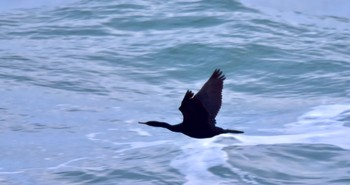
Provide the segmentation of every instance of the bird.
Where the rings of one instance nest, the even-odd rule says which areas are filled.
[[[179,108],[183,116],[183,122],[175,125],[164,122],[156,121],[138,122],[142,124],[155,127],[160,127],[165,128],[173,132],[179,132],[184,134],[190,137],[198,139],[210,138],[218,135],[227,133],[231,133],[235,134],[244,133],[243,131],[226,129],[221,128],[216,125],[216,117],[221,107],[222,101],[222,95],[223,83],[226,78],[222,71],[216,68],[210,77],[202,87],[195,95],[192,91],[188,90],[186,92]]]

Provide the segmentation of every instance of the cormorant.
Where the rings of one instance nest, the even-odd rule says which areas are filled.
[[[183,122],[179,124],[175,125],[171,125],[167,123],[158,121],[138,122],[141,124],[145,124],[150,126],[167,128],[171,131],[176,132],[180,132],[190,137],[197,138],[210,138],[217,135],[227,133],[244,133],[243,131],[224,129],[216,126],[216,122],[215,118],[218,113],[222,103],[222,96],[223,82],[225,79],[225,77],[220,69],[216,69],[208,80],[203,86],[195,96],[189,89],[186,93],[179,108],[183,115]]]

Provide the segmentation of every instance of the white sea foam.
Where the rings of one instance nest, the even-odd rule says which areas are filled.
[[[210,168],[218,165],[227,166],[226,162],[228,158],[227,154],[222,148],[232,145],[260,145],[301,143],[320,144],[331,144],[346,149],[350,149],[350,141],[347,139],[350,132],[350,128],[344,126],[344,123],[339,118],[341,114],[350,110],[350,105],[324,105],[315,107],[298,118],[296,122],[292,123],[286,124],[284,129],[276,135],[264,136],[257,136],[244,134],[240,135],[232,135],[228,134],[219,136],[211,139],[197,140],[181,147],[183,153],[176,158],[171,163],[172,166],[177,169],[185,176],[187,185],[198,184],[220,184],[225,183],[222,178],[215,175],[208,170]],[[258,184],[243,171],[235,169],[231,165],[229,168],[239,175],[243,181],[245,181],[250,184]],[[218,143],[217,138],[231,138],[233,137],[239,141],[233,144]]]
[[[132,131],[137,133],[138,135],[143,136],[150,136],[152,135],[148,132],[142,129],[138,128],[131,128],[133,129],[129,129],[129,131]]]
[[[171,163],[172,166],[179,170],[184,175],[187,180],[187,185],[191,185],[200,184],[204,182],[207,184],[215,184],[219,182],[220,178],[214,175],[208,171],[208,168],[218,165],[223,165],[228,158],[227,154],[221,149],[225,146],[214,142],[213,143],[214,139],[206,139],[202,140],[197,140],[186,145],[182,147],[183,154],[174,159]]]
[[[315,107],[310,111],[304,114],[298,118],[296,122],[286,124],[284,129],[278,135],[264,136],[242,135],[233,136],[242,142],[238,144],[240,145],[275,144],[300,143],[331,144],[346,149],[350,149],[350,141],[346,139],[350,131],[350,127],[344,126],[344,120],[341,120],[342,113],[346,112],[350,110],[350,105],[345,104],[341,105],[340,104],[336,105],[324,105]],[[232,137],[231,135],[226,137]]]

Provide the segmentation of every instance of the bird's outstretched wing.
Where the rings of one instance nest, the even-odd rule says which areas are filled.
[[[179,109],[182,113],[184,118],[189,116],[190,110],[189,112],[191,105],[191,100],[194,95],[190,90],[187,90],[187,91],[183,99],[179,108]]]
[[[196,98],[194,96],[193,92],[192,92],[188,90],[185,95],[179,108],[180,111],[182,112],[184,121],[183,122],[186,126],[195,127],[201,127],[203,128],[210,125],[206,125],[206,123],[209,123],[209,114],[200,101]]]
[[[219,111],[221,107],[222,101],[222,97],[223,81],[225,80],[225,76],[220,69],[216,69],[208,80],[194,97],[200,101],[209,114],[210,120],[213,120],[215,125],[215,118]]]

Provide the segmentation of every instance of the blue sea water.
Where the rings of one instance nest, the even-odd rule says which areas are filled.
[[[103,0],[99,1],[85,0],[44,1],[40,0],[1,0],[0,8],[0,185],[61,185],[96,184],[100,185],[129,184],[177,184],[196,185],[200,184],[271,185],[350,185],[350,2],[345,0],[290,0],[280,1],[226,0],[218,1],[198,0],[150,1],[138,0],[124,1]],[[217,124],[225,128],[244,130],[244,135],[223,135],[208,139],[198,140],[163,129],[138,125],[137,121],[156,120],[178,123],[182,121],[181,113],[177,109],[187,89],[197,92],[215,68],[221,68],[226,76],[221,110],[217,117]]]

